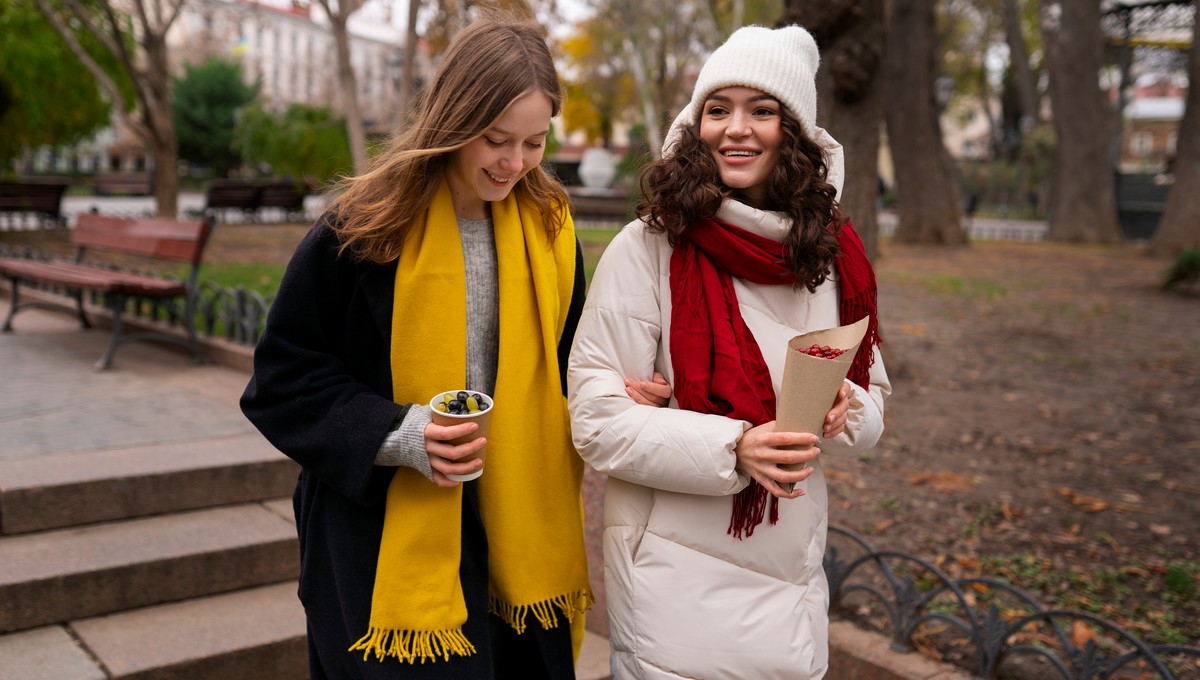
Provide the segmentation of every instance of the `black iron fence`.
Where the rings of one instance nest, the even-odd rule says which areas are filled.
[[[1085,611],[1047,608],[1032,596],[1002,580],[984,577],[954,577],[933,562],[904,552],[877,549],[853,531],[831,526],[824,561],[831,587],[831,614],[885,634],[898,652],[921,651],[986,679],[1054,680],[1129,679],[1195,680],[1200,677],[1200,646],[1152,645],[1110,620]]]

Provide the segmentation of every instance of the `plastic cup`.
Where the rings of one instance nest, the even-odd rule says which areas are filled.
[[[460,444],[472,441],[488,434],[491,414],[494,408],[494,402],[491,396],[475,391],[467,390],[449,390],[440,392],[432,398],[429,403],[432,413],[432,421],[436,424],[444,426],[451,426],[470,421],[476,422],[479,426],[476,431],[449,441],[453,444]],[[443,402],[446,392],[456,393],[464,391],[488,405],[487,409],[472,413],[452,413],[439,411],[434,405]],[[483,468],[474,472],[463,475],[446,475],[450,480],[461,482],[474,480],[482,474]],[[461,459],[457,462],[466,462],[477,458],[482,459],[486,450],[486,445],[470,458]]]

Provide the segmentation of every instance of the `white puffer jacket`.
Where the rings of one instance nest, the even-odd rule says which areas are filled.
[[[671,301],[669,282],[670,247],[663,235],[647,234],[639,221],[626,226],[609,245],[594,275],[569,362],[568,389],[574,443],[587,463],[608,476],[604,523],[605,583],[615,678],[753,680],[822,678],[828,665],[827,635],[828,585],[822,567],[827,525],[827,493],[820,462],[874,447],[882,432],[884,399],[892,389],[877,351],[869,391],[855,385],[845,432],[833,440],[821,440],[816,472],[803,483],[805,496],[780,502],[779,523],[762,522],[751,536],[741,541],[727,534],[734,496],[750,479],[735,469],[734,447],[750,423],[721,416],[680,410],[673,398],[669,409],[637,405],[625,394],[623,378],[648,379],[656,369],[674,384],[669,344]],[[761,286],[734,281],[742,316],[760,345],[778,395],[788,342],[795,334],[839,326],[837,283],[831,278],[812,294],[786,286]],[[764,236],[781,240],[789,223],[779,216],[728,200],[717,217]]]

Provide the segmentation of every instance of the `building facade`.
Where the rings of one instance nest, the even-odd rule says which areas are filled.
[[[240,63],[248,84],[258,83],[261,100],[269,109],[280,110],[293,103],[330,107],[338,115],[344,114],[338,83],[335,39],[328,19],[318,4],[307,0],[184,0],[183,10],[167,35],[173,74],[183,73],[183,66],[218,57]],[[359,108],[368,134],[387,134],[391,129],[403,56],[403,31],[394,28],[386,7],[367,6],[352,16],[349,24],[351,61],[355,72]],[[113,125],[72,148],[45,148],[32,151],[24,163],[26,170],[37,174],[72,173],[136,172],[149,169],[149,157],[138,139],[114,117]],[[417,73],[428,72],[427,59],[419,55]]]

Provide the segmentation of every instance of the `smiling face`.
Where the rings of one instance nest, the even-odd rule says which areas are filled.
[[[446,177],[451,190],[457,216],[464,219],[482,219],[488,216],[488,202],[504,200],[519,180],[531,170],[539,165],[543,157],[553,109],[550,99],[541,91],[531,91],[521,96],[481,135],[451,155]]]
[[[768,180],[780,157],[780,148],[783,138],[781,123],[782,106],[776,98],[759,90],[743,87],[727,87],[715,91],[705,100],[700,117],[700,136],[711,151],[719,169],[721,181],[732,189],[739,190],[746,202],[755,207],[764,208]]]

